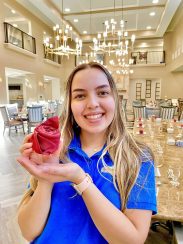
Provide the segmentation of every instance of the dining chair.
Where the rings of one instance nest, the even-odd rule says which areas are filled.
[[[145,106],[133,106],[134,116],[135,119],[142,118],[146,118]]]
[[[134,115],[133,114],[128,112],[127,109],[122,106],[122,113],[124,124],[127,129],[133,129],[134,123]]]
[[[165,120],[169,120],[174,118],[175,108],[176,107],[170,106],[171,107],[165,106],[161,106],[160,111],[160,117]]]
[[[11,130],[12,128],[16,130],[16,134],[18,129],[20,126],[23,130],[23,132],[25,135],[24,126],[23,120],[17,120],[13,118],[10,118],[7,110],[6,106],[2,106],[1,108],[0,106],[0,109],[2,116],[4,124],[4,128],[3,133],[4,136],[5,129],[8,128],[9,128],[9,135],[10,137]]]
[[[32,132],[31,131],[31,127],[35,127],[41,123],[42,123],[44,117],[43,116],[42,106],[38,106],[34,107],[27,107],[28,115],[28,119],[27,123],[28,127],[28,133]]]

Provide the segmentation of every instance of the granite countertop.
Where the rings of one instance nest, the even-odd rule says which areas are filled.
[[[179,123],[177,122],[170,125],[174,125],[174,134],[169,134],[160,130],[162,123],[151,122],[143,121],[144,126],[143,131],[144,129],[145,134],[138,134],[140,128],[136,126],[140,123],[138,122],[135,123],[133,133],[135,137],[142,142],[148,145],[153,150],[155,157],[155,164],[161,175],[156,177],[157,186],[157,194],[158,214],[153,216],[153,218],[160,219],[178,221],[183,222],[183,147],[179,147],[175,145],[167,145],[167,138],[172,137],[177,141],[178,129]],[[168,169],[172,167],[180,169],[180,176],[179,180],[180,184],[178,187],[172,186],[171,181],[168,177]],[[163,154],[158,154],[158,145],[160,145],[163,151]]]

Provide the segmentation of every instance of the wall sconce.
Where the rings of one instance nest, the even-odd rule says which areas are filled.
[[[2,77],[0,77],[0,83],[2,83]]]

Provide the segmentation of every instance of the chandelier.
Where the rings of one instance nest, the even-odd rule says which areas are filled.
[[[110,20],[106,20],[103,24],[104,24],[104,31],[102,32],[97,34],[97,37],[93,38],[93,45],[94,46],[90,47],[94,53],[103,53],[108,55],[115,54],[117,58],[118,57],[124,56],[128,56],[129,50],[129,48],[133,49],[133,45],[135,41],[135,35],[133,34],[130,39],[126,30],[127,21],[124,20],[123,15],[123,0],[122,1],[122,18],[119,24],[115,20],[115,0],[114,1],[114,18],[113,18],[109,21]],[[130,43],[129,38],[131,41],[131,47],[130,47]],[[119,30],[116,26],[120,26]]]
[[[45,53],[49,53],[58,55],[65,56],[69,57],[70,53],[72,55],[81,55],[82,51],[82,40],[77,37],[73,40],[73,28],[64,22],[62,17],[61,22],[61,26],[58,25],[60,24],[56,24],[53,28],[54,34],[54,39],[52,43],[48,37],[44,40]],[[75,40],[75,47],[70,47],[70,43]],[[63,0],[62,1],[62,12],[63,10]]]

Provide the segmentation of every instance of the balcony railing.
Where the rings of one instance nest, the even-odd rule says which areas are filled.
[[[165,63],[165,51],[148,51],[144,52],[133,52],[131,53],[131,57],[133,61],[132,65],[141,64],[161,64]]]
[[[57,55],[53,53],[49,53],[47,50],[47,46],[44,44],[43,43],[44,53],[44,58],[47,59],[48,59],[59,64],[61,64],[61,56]]]
[[[31,36],[17,28],[8,23],[4,22],[4,27],[5,39],[5,43],[10,43],[18,47],[33,53],[34,54],[36,54],[36,43],[35,38]]]

